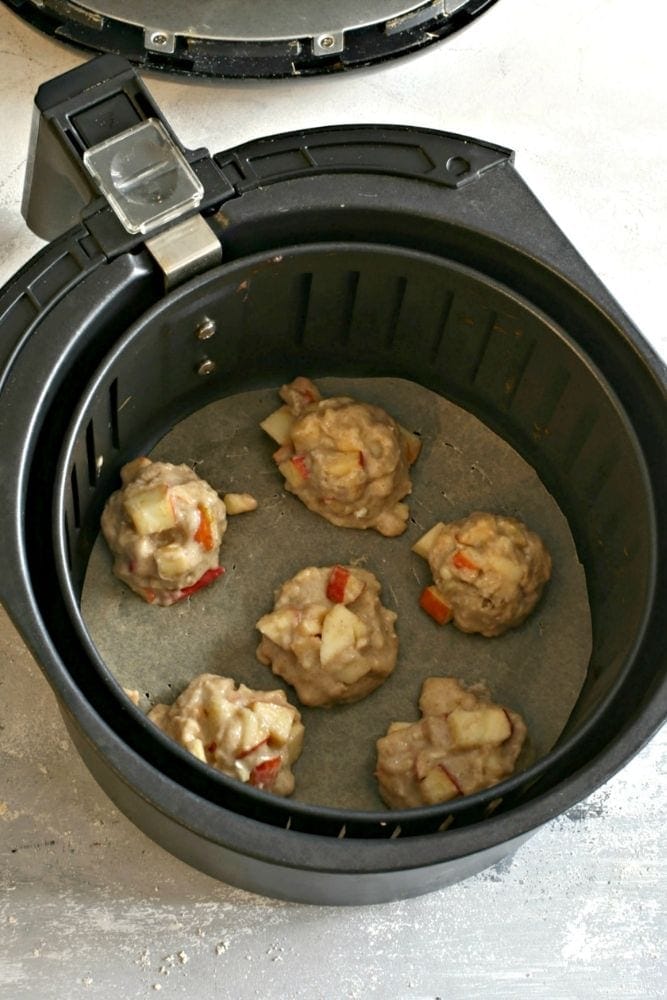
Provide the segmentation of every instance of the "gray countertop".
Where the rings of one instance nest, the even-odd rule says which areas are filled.
[[[89,775],[67,738],[51,691],[5,615],[0,611],[0,992],[1,1000],[171,997],[269,998],[409,998],[415,1000],[489,998],[656,998],[665,996],[667,731],[666,727],[618,774],[586,800],[538,831],[511,859],[465,882],[414,900],[345,910],[278,902],[228,887],[180,863],[150,841],[114,808]],[[667,229],[667,89],[664,68],[664,12],[658,0],[634,6],[624,0],[501,0],[469,29],[415,56],[342,76],[285,81],[201,82],[151,77],[146,81],[184,144],[217,150],[275,131],[340,122],[392,122],[428,126],[478,137],[516,149],[516,166],[528,184],[657,351],[667,358],[664,306],[665,233]],[[2,6],[0,15],[0,285],[42,245],[26,228],[19,210],[33,96],[39,83],[82,62],[82,56],[34,33]]]

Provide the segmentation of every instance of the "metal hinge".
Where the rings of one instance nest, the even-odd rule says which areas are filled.
[[[201,215],[194,215],[147,240],[145,245],[162,270],[166,288],[170,289],[180,284],[197,274],[207,270],[221,262],[222,258],[222,247],[219,240],[209,225]]]

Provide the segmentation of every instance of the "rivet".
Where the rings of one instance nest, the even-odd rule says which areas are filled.
[[[213,374],[217,369],[217,365],[213,360],[209,359],[204,359],[199,365],[197,369],[197,374],[201,376],[207,376]]]
[[[151,35],[151,43],[157,46],[162,46],[167,44],[168,40],[167,36],[162,33],[156,32]]]
[[[195,334],[199,340],[204,341],[210,339],[216,332],[216,325],[215,321],[207,317],[205,317],[198,325],[195,330]]]
[[[318,39],[318,43],[321,48],[327,49],[332,48],[335,44],[335,38],[331,35],[323,35]]]

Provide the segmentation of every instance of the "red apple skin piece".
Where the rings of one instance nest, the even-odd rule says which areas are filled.
[[[208,508],[203,504],[199,504],[198,507],[200,518],[199,524],[194,535],[194,540],[200,544],[205,551],[210,551],[214,546],[214,540],[210,513]]]
[[[365,588],[365,583],[357,577],[352,575],[349,570],[342,566],[336,565],[331,570],[326,589],[326,597],[334,603],[351,604],[358,598]]]
[[[423,590],[420,596],[419,603],[421,608],[439,624],[442,625],[450,621],[453,616],[451,610],[443,599],[435,586],[431,585]]]
[[[476,564],[461,550],[457,550],[452,557],[452,564],[458,569],[464,569],[479,572],[480,567]]]
[[[235,759],[242,759],[249,755],[262,746],[268,743],[270,737],[267,737],[251,747],[246,750],[240,752],[235,755]]]
[[[310,474],[306,461],[305,455],[295,454],[290,460],[301,476],[304,479],[308,478]]]
[[[225,572],[224,567],[220,566],[207,570],[194,584],[181,589],[181,595],[178,599],[182,599],[209,585],[211,583]]]
[[[330,574],[326,590],[326,595],[328,599],[335,603],[344,603],[346,585],[350,575],[349,571],[340,565],[335,565]]]
[[[459,782],[453,774],[442,762],[437,765],[442,769],[449,779],[458,790],[459,794],[463,795],[464,794]]]
[[[249,783],[256,787],[263,788],[272,786],[276,778],[281,765],[281,757],[275,757],[265,761],[255,766],[252,770],[249,777]]]

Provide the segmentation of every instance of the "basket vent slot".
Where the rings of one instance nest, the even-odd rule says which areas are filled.
[[[64,533],[66,546],[67,564],[71,572],[72,566],[71,546],[70,535],[69,522],[66,514],[64,517]]]
[[[71,471],[70,480],[72,504],[74,519],[74,525],[76,529],[79,529],[81,524],[81,516],[80,499],[78,483],[78,478],[76,466],[74,465]]]
[[[386,333],[385,342],[385,348],[389,350],[394,346],[395,341],[407,288],[407,278],[404,276],[399,276],[396,280],[393,302]]]
[[[117,450],[120,448],[119,419],[118,418],[118,380],[114,379],[109,386],[109,409],[111,437],[113,447]]]
[[[304,342],[305,332],[307,323],[308,311],[311,294],[313,276],[311,272],[306,272],[299,276],[297,295],[297,301],[294,319],[295,343],[300,347]]]
[[[445,296],[436,333],[430,352],[430,363],[434,364],[437,360],[448,323],[454,299],[454,292],[448,291]]]
[[[346,287],[344,293],[343,313],[340,342],[343,345],[347,345],[350,340],[356,300],[360,277],[360,271],[350,271],[347,276]]]
[[[88,471],[88,480],[91,487],[95,487],[97,482],[97,477],[98,473],[96,461],[95,439],[93,422],[91,419],[86,426],[86,451]]]
[[[497,315],[496,311],[491,311],[486,328],[483,332],[479,346],[479,352],[476,360],[474,363],[470,377],[471,382],[475,383],[483,367],[487,350],[492,342],[493,333],[496,327]]]

